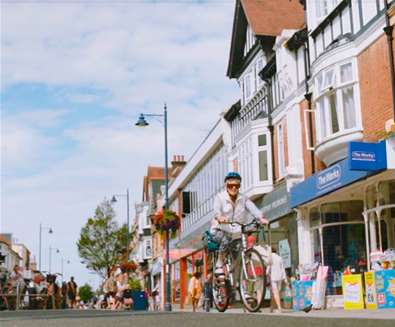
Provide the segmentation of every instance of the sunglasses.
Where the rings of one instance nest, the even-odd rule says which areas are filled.
[[[231,183],[227,184],[227,188],[231,189],[232,188],[240,189],[241,185],[239,184],[229,184]]]

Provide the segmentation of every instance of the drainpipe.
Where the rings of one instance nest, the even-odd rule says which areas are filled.
[[[268,127],[270,135],[272,164],[272,174],[273,186],[275,183],[275,167],[274,146],[274,127],[272,123],[272,105],[273,107],[272,100],[272,84],[270,78],[264,79],[265,83],[266,81],[266,88],[267,92],[266,93],[267,97],[268,111]]]
[[[395,121],[395,72],[394,61],[393,38],[392,34],[393,32],[393,26],[390,25],[390,21],[388,12],[389,8],[388,0],[384,0],[385,8],[386,12],[385,13],[385,17],[386,25],[383,29],[387,37],[388,50],[388,54],[390,67],[391,85],[392,89],[392,101],[393,117]]]
[[[307,38],[304,49],[304,59],[305,81],[305,94],[304,96],[307,101],[308,105],[308,109],[311,110],[312,106],[312,100],[311,102],[312,95],[311,91],[309,93],[309,88],[308,81],[310,77],[310,66],[309,47],[309,43]],[[311,111],[308,112],[309,123],[308,121],[309,131],[309,140],[310,145],[314,145],[313,124],[313,116]],[[313,175],[316,171],[315,166],[315,154],[314,150],[310,150],[312,173]]]

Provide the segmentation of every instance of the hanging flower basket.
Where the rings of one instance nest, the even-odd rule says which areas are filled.
[[[121,265],[121,269],[123,269],[125,271],[129,272],[133,272],[137,269],[137,265],[134,261],[130,261],[128,262],[122,263]]]
[[[180,228],[180,217],[173,211],[166,209],[165,210],[161,210],[155,213],[152,217],[152,222],[155,226],[156,230],[163,236],[166,232],[169,232],[169,236],[175,239],[177,230]]]

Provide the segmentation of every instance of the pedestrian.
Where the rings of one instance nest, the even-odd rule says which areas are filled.
[[[199,272],[195,272],[190,280],[188,290],[189,295],[191,300],[193,312],[196,312],[197,307],[201,296],[202,294],[202,286],[201,281],[200,279],[201,275]]]
[[[228,249],[229,244],[232,240],[241,238],[241,227],[238,225],[228,225],[232,222],[248,223],[250,214],[262,224],[268,224],[268,220],[264,217],[262,213],[248,197],[239,192],[242,179],[238,172],[229,172],[225,177],[224,181],[225,190],[216,195],[214,202],[214,218],[211,225],[211,233],[213,234],[214,238],[219,244],[219,253],[214,272],[216,278],[225,278],[225,272],[223,268],[224,256]]]
[[[271,263],[268,268],[270,276],[270,283],[272,299],[271,300],[271,306],[270,310],[272,313],[274,309],[273,306],[273,299],[277,308],[277,312],[281,313],[282,311],[281,305],[280,294],[282,287],[283,282],[287,282],[287,278],[282,257],[277,254],[277,250],[275,246],[272,246]]]
[[[75,281],[74,282],[74,277],[71,277],[69,282],[67,284],[67,291],[68,297],[70,304],[70,308],[76,308],[77,286],[77,285]]]
[[[153,289],[151,293],[152,297],[152,307],[153,311],[157,311],[159,310],[160,302],[160,282],[161,281],[157,280]]]
[[[204,299],[204,310],[207,312],[209,312],[211,307],[212,307],[212,274],[210,273],[208,273],[203,287]]]
[[[67,309],[67,295],[68,291],[67,284],[64,280],[62,283],[61,289],[62,301],[61,308],[63,309]]]

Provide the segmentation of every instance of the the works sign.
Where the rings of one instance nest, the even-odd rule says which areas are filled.
[[[386,143],[387,142],[383,141],[378,143],[356,142],[350,142],[348,150],[349,154],[349,166],[350,170],[372,171],[376,171],[388,168],[387,167],[386,148]]]
[[[338,164],[335,165],[317,174],[317,184],[316,186],[318,190],[323,191],[328,188],[333,188],[333,186],[340,182],[342,174],[341,166]]]
[[[333,166],[323,170],[291,188],[290,193],[290,206],[293,208],[340,188],[350,184],[360,179],[364,178],[373,173],[374,172],[349,170],[348,159],[344,159]]]

